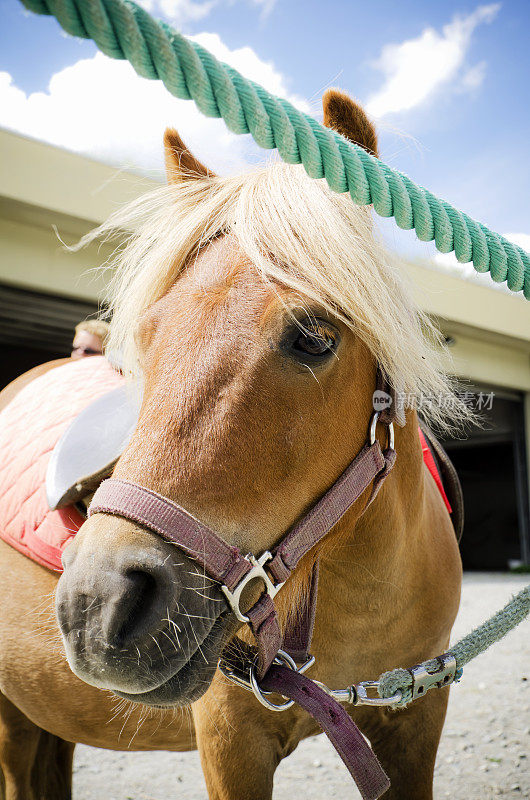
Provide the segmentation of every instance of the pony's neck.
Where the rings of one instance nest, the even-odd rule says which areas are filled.
[[[337,545],[322,557],[321,566],[317,623],[315,630],[315,648],[321,651],[319,657],[325,671],[329,671],[331,681],[336,678],[332,658],[328,658],[329,641],[354,642],[356,664],[360,659],[358,641],[380,639],[382,649],[398,619],[407,613],[415,573],[421,563],[421,549],[425,543],[427,515],[423,461],[419,440],[417,415],[411,412],[404,427],[396,430],[396,463],[375,500],[353,526],[346,518]],[[364,668],[369,671],[377,668],[374,661],[364,659]]]

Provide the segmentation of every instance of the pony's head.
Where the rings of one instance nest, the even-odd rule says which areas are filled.
[[[127,245],[118,254],[111,299],[113,315],[110,347],[121,351],[127,372],[142,378],[143,398],[138,425],[113,475],[141,484],[175,501],[240,549],[257,555],[270,548],[336,479],[364,444],[371,415],[377,363],[400,392],[433,394],[447,391],[432,328],[414,305],[387,253],[373,236],[371,210],[354,206],[350,198],[332,193],[324,181],[311,180],[301,168],[278,163],[237,177],[217,178],[189,154],[174,130],[164,136],[169,185],[132,204],[92,235],[132,228]],[[64,555],[65,570],[57,591],[57,611],[70,666],[85,681],[147,704],[160,705],[191,702],[209,687],[222,648],[235,634],[239,623],[228,613],[220,590],[181,549],[124,518],[97,512],[85,524]],[[362,110],[346,96],[331,90],[324,98],[325,123],[376,154],[376,133]],[[317,552],[310,552],[278,596],[277,603],[283,619],[302,592]],[[346,516],[344,524],[351,530],[367,499],[364,494]],[[242,604],[248,606],[259,596],[261,584],[248,585]],[[332,546],[334,531],[323,546]]]

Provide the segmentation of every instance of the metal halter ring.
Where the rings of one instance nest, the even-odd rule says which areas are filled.
[[[369,444],[372,445],[376,442],[376,429],[378,420],[380,416],[380,412],[375,412],[372,416],[369,431]],[[387,448],[393,450],[394,448],[394,427],[392,422],[387,425],[388,435]]]
[[[250,667],[250,687],[258,701],[269,710],[274,711],[282,711],[286,710],[294,705],[294,700],[287,700],[281,704],[276,704],[267,699],[266,695],[273,694],[270,692],[263,692],[258,684],[255,673],[255,666]],[[277,663],[282,664],[296,672],[301,673],[305,672],[315,661],[314,657],[310,657],[307,662],[298,668],[295,662],[290,655],[283,651],[279,650],[274,660]]]

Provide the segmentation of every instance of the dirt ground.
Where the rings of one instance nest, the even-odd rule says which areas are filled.
[[[460,800],[488,800],[499,797],[519,800],[530,798],[530,620],[526,620],[516,631],[466,667],[462,681],[452,689],[448,713],[435,771],[435,799],[439,800],[448,797]],[[182,798],[189,800],[206,800],[207,796],[197,753],[114,753],[78,745],[75,759],[74,800],[168,800]],[[305,800],[360,797],[341,761],[323,735],[303,741],[297,751],[282,763],[276,773],[274,800],[292,800],[293,790]],[[465,575],[462,604],[453,634],[454,641],[485,619],[528,583],[528,575],[474,574]]]

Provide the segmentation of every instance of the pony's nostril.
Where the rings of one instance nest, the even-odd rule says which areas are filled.
[[[157,580],[149,573],[135,568],[127,571],[123,577],[124,582],[119,600],[119,609],[114,627],[113,644],[119,648],[124,647],[128,642],[141,636],[150,623],[151,612],[156,603],[158,593]]]

